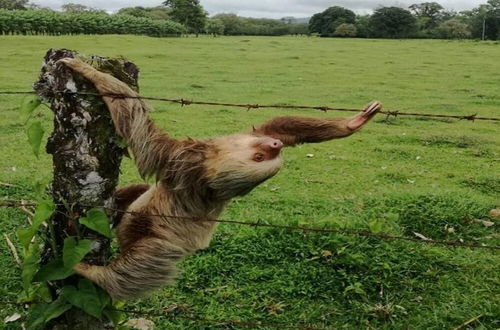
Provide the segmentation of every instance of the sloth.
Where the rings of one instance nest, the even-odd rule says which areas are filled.
[[[104,266],[92,265],[81,262],[74,267],[76,273],[94,282],[109,293],[115,299],[126,300],[140,297],[173,281],[177,272],[176,264],[185,257],[208,246],[217,223],[203,220],[216,220],[231,199],[248,193],[257,186],[276,174],[282,166],[281,149],[303,143],[315,143],[348,136],[360,130],[383,106],[375,100],[354,117],[322,119],[293,116],[277,117],[248,132],[200,140],[190,139],[178,140],[161,131],[148,117],[148,107],[131,88],[113,76],[101,72],[78,59],[64,58],[59,61],[94,84],[109,109],[116,131],[127,143],[142,177],[156,177],[154,185],[137,184],[118,189],[114,195],[117,208],[126,211],[120,214],[121,218],[115,229],[120,251],[117,257]]]

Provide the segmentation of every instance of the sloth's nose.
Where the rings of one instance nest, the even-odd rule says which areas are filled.
[[[270,148],[275,149],[281,149],[283,147],[283,143],[279,140],[275,139],[271,139],[271,141],[267,142]]]
[[[272,159],[276,157],[280,152],[283,147],[283,143],[280,140],[272,138],[266,138],[259,146],[260,149],[267,153],[269,159]]]
[[[272,138],[267,138],[265,141],[264,140],[260,146],[265,149],[277,150],[279,151],[283,147],[283,143],[280,140]]]

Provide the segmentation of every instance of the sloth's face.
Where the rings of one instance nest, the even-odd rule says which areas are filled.
[[[209,186],[216,191],[221,198],[230,198],[248,193],[255,187],[276,174],[282,166],[281,150],[284,144],[281,141],[273,138],[262,136],[256,136],[248,134],[239,134],[222,137],[214,140],[214,151],[213,155],[209,155],[205,163],[209,180]]]

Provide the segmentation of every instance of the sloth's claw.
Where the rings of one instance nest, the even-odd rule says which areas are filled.
[[[371,119],[376,113],[382,109],[382,105],[383,104],[378,101],[374,101],[365,107],[365,109],[361,113],[355,116],[348,120],[347,126],[350,130],[354,131],[359,129]]]
[[[366,106],[362,114],[365,117],[370,116],[370,117],[372,116],[382,109],[382,103],[378,101],[373,101],[368,105]]]

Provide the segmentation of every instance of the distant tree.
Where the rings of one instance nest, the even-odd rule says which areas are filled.
[[[312,16],[309,22],[309,31],[313,33],[317,33],[324,37],[333,36],[334,32],[339,25],[346,23],[351,24],[355,24],[355,14],[350,10],[339,6],[335,6],[329,8],[322,12],[316,14]]]
[[[369,27],[370,19],[370,15],[358,15],[356,18],[356,22],[355,24],[357,33],[357,37],[366,38],[370,37],[370,25]]]
[[[269,35],[267,36],[294,34],[308,34],[307,25],[293,23],[289,24],[281,20],[276,19],[256,18],[240,17],[234,14],[218,14],[213,17],[213,19],[218,19],[224,24],[224,34],[227,35]]]
[[[500,0],[489,0],[487,4],[483,4],[469,11],[464,11],[460,13],[460,18],[467,23],[472,34],[473,38],[483,39],[483,33],[485,39],[496,40],[500,39]]]
[[[167,8],[171,9],[170,16],[173,20],[178,22],[184,25],[191,33],[195,33],[197,35],[204,30],[207,19],[207,14],[201,5],[200,6],[199,0],[167,0],[163,3]]]
[[[287,24],[291,24],[295,22],[295,17],[291,16],[285,16],[287,17],[282,17],[280,20],[285,23]]]
[[[355,25],[353,24],[343,23],[336,28],[333,34],[333,36],[340,37],[355,37],[357,34],[357,30]]]
[[[117,13],[117,14],[122,15],[128,15],[136,17],[148,17],[146,8],[139,6],[135,6],[137,7],[131,7],[121,8]]]
[[[433,2],[423,2],[425,3],[414,4],[409,7],[410,11],[420,20],[423,21],[423,28],[428,29],[436,27],[439,24],[443,14],[444,9],[439,3]]]
[[[494,40],[500,40],[500,0],[488,0],[486,7],[487,10],[485,20],[485,34],[487,39]]]
[[[408,38],[416,29],[416,18],[408,11],[398,7],[381,7],[374,12],[370,19],[370,29],[372,36],[382,38]]]
[[[225,13],[223,14],[219,14],[214,16],[213,19],[217,19],[221,21],[223,23],[224,27],[224,34],[227,35],[235,35],[242,34],[242,23],[240,19],[236,14],[229,13]]]
[[[206,26],[206,32],[209,34],[214,35],[212,36],[223,35],[224,33],[224,29],[225,27],[223,22],[219,19],[215,18],[210,18],[212,19],[208,19]]]
[[[413,13],[417,20],[417,28],[418,32],[415,36],[422,38],[435,38],[438,34],[437,29],[438,25],[444,21],[445,12],[443,7],[439,3],[435,2],[423,2],[425,3],[420,3],[409,6],[410,11]]]
[[[451,19],[439,25],[438,30],[440,37],[446,39],[466,39],[471,37],[471,33],[468,28],[468,26],[457,19]]]
[[[311,18],[309,22],[309,31],[312,33],[316,33],[320,34],[322,29],[323,25],[322,13],[315,13]]]
[[[0,0],[0,9],[17,10],[24,10],[28,4],[28,0]]]
[[[441,13],[441,22],[444,22],[451,19],[456,18],[459,16],[457,12],[453,10],[443,10]]]
[[[156,19],[162,19],[164,20],[169,19],[169,12],[170,10],[165,7],[160,6],[154,7],[145,7],[138,6],[134,7],[130,7],[122,8],[116,14],[123,15],[128,15],[136,17],[142,17]]]
[[[307,23],[292,23],[288,25],[289,31],[290,34],[295,35],[309,35],[309,24]]]
[[[170,12],[171,10],[163,6],[158,6],[154,7],[146,8],[148,13],[148,17],[154,19],[160,19],[165,20],[170,19]]]
[[[100,12],[105,13],[105,11],[94,8],[80,4],[72,3],[66,3],[68,4],[63,4],[61,7],[63,12],[72,13],[91,12]]]

